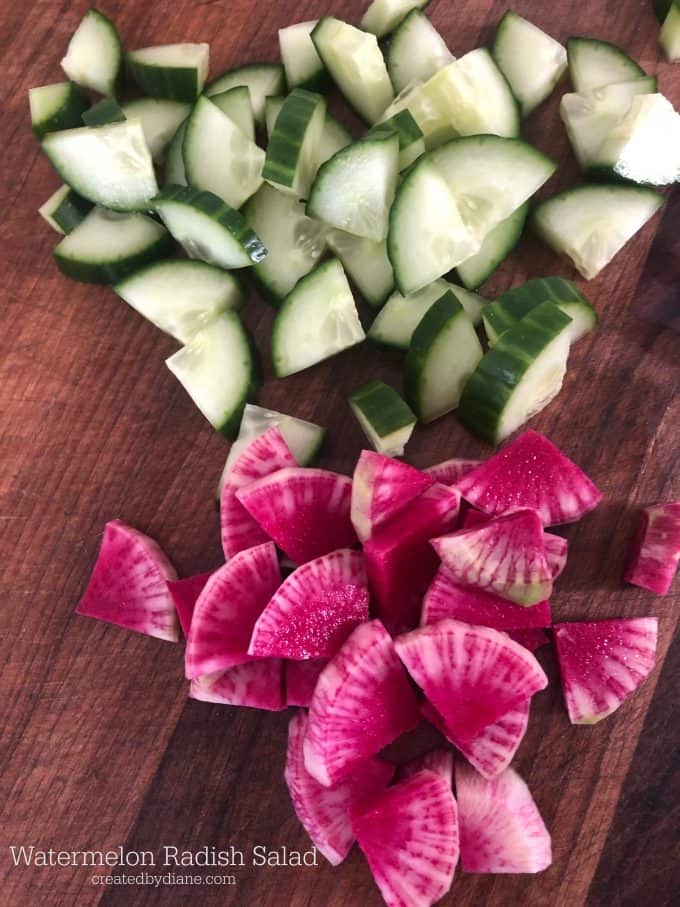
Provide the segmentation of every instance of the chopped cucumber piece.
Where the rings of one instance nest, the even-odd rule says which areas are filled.
[[[358,315],[352,293],[340,262],[336,259],[332,259],[319,266],[307,276],[303,277],[283,302],[274,322],[272,337],[272,357],[276,377],[284,377],[303,370],[361,342],[365,337]]]
[[[326,112],[326,115],[318,150],[318,165],[319,167],[332,157],[339,151],[352,143],[352,137],[348,131],[333,117]]]
[[[325,119],[326,103],[321,95],[299,88],[293,90],[285,100],[277,117],[270,137],[262,173],[263,178],[280,190],[299,198],[307,198],[318,166],[318,150]]]
[[[382,454],[394,457],[403,455],[405,447],[411,436],[416,423],[416,417],[408,405],[392,387],[379,380],[373,380],[357,390],[349,398],[350,406],[367,438],[375,450]]]
[[[522,115],[526,116],[551,94],[567,67],[567,51],[562,45],[531,22],[508,9],[498,25],[492,50],[494,60],[507,80],[520,105]]]
[[[498,444],[546,406],[559,392],[565,375],[570,343],[569,328],[572,320],[551,302],[545,302],[532,310],[514,326],[504,333],[493,348],[485,354],[463,390],[458,412],[459,417],[465,426],[483,440],[492,445]]]
[[[237,86],[248,86],[250,93],[250,97],[256,122],[260,125],[264,125],[265,109],[265,99],[270,96],[281,95],[285,89],[285,81],[283,68],[280,64],[268,63],[251,63],[227,71],[210,83],[207,87],[205,92],[209,97]]]
[[[247,86],[237,86],[218,94],[212,95],[210,99],[224,114],[228,116],[251,141],[255,142],[255,122],[252,105],[250,98],[250,92]]]
[[[674,0],[671,4],[666,17],[663,22],[659,37],[659,40],[668,60],[672,62],[680,60],[680,4],[678,0]]]
[[[32,130],[38,139],[42,139],[48,133],[72,128],[81,125],[83,113],[90,107],[89,97],[85,89],[73,82],[61,82],[29,89],[29,104]]]
[[[406,16],[393,34],[386,52],[386,63],[389,75],[396,92],[400,92],[414,83],[426,81],[442,68],[454,59],[442,37],[427,17],[416,8]]]
[[[90,283],[105,284],[114,283],[146,264],[168,255],[172,247],[172,240],[167,231],[153,219],[142,214],[120,214],[95,207],[77,227],[58,244],[54,251],[55,260],[61,272],[76,280]]]
[[[306,216],[304,204],[292,196],[283,193],[265,183],[247,203],[243,213],[247,221],[264,243],[268,251],[266,257],[255,265],[251,273],[268,298],[278,304],[293,288],[301,278],[310,272],[318,263],[325,250],[326,244],[322,225]]]
[[[386,66],[375,36],[332,17],[321,18],[311,35],[319,55],[334,81],[351,106],[370,124],[376,123],[393,99],[393,92]]]
[[[312,91],[323,91],[328,85],[328,74],[312,40],[311,35],[319,20],[313,20],[298,23],[279,30],[278,34],[281,57],[285,73],[288,90],[291,91],[296,88],[302,88]]]
[[[457,274],[461,283],[468,289],[478,289],[513,250],[519,241],[527,218],[529,207],[528,201],[515,210],[510,216],[503,220],[487,233],[478,252],[466,260],[457,267]]]
[[[439,105],[435,105],[427,93],[426,87],[429,83],[415,83],[407,87],[399,94],[382,115],[380,122],[390,120],[401,111],[408,110],[414,118],[424,137],[426,148],[432,149],[456,137],[457,133],[453,127],[447,110],[442,110]]]
[[[164,165],[164,186],[172,185],[187,186],[187,180],[183,157],[183,145],[186,128],[186,119],[179,127],[176,132],[167,148]]]
[[[212,192],[233,208],[240,208],[247,199],[255,193],[262,183],[262,169],[265,157],[264,152],[240,130],[237,125],[206,97],[201,97],[196,103],[188,119],[183,144],[183,159],[189,185]]]
[[[61,185],[39,209],[39,213],[56,232],[63,235],[71,233],[92,209],[92,203],[82,198],[66,185]]]
[[[43,140],[42,147],[62,179],[79,194],[93,202],[113,210],[126,211],[148,208],[158,190],[152,161],[139,119],[98,127],[85,127],[49,133]]]
[[[142,92],[152,98],[189,102],[195,101],[202,91],[209,68],[209,45],[205,43],[182,43],[142,48],[128,53],[127,61],[131,74]]]
[[[361,28],[381,38],[391,33],[411,11],[422,9],[428,4],[430,0],[372,0],[360,23]]]
[[[221,269],[200,261],[181,259],[171,259],[154,263],[134,273],[117,284],[114,288],[117,294],[141,315],[161,330],[177,339],[181,343],[186,344],[217,315],[224,311],[238,308],[244,300],[243,284],[233,275]]]
[[[387,235],[389,215],[394,198],[398,175],[399,161],[399,139],[391,130],[387,135],[369,138],[353,143],[342,150],[320,167],[311,189],[307,206],[307,214],[333,227],[376,242],[382,241]]]
[[[604,86],[645,76],[645,71],[623,51],[614,44],[596,39],[580,37],[572,37],[567,40],[567,49],[569,72],[572,83],[576,92],[590,91]]]
[[[125,103],[122,108],[122,112],[127,119],[138,119],[141,123],[145,139],[153,160],[157,163],[162,163],[168,147],[179,127],[186,119],[191,109],[189,104],[180,101],[149,98],[142,98]]]
[[[226,269],[250,266],[262,260],[267,253],[266,248],[239,212],[227,205],[222,199],[210,192],[179,186],[168,186],[154,199],[154,207],[175,239],[182,245],[190,258],[199,259]]]
[[[423,134],[414,118],[407,108],[398,112],[387,120],[382,121],[375,126],[366,134],[365,138],[373,138],[395,134],[399,141],[399,171],[406,170],[425,150],[425,143]]]
[[[587,279],[592,279],[609,263],[616,254],[662,205],[664,197],[651,189],[630,186],[602,185],[583,185],[551,197],[540,203],[533,212],[531,221],[535,233],[557,252],[567,255],[581,274]]]
[[[96,9],[92,8],[87,11],[70,40],[66,55],[61,62],[62,69],[72,81],[105,95],[116,95],[122,68],[122,47],[116,27],[113,22]]]
[[[326,237],[328,245],[338,258],[367,303],[374,308],[380,308],[394,288],[394,274],[387,253],[385,240],[376,242],[337,230],[330,230]]]
[[[199,409],[216,430],[230,438],[236,437],[245,403],[257,384],[256,371],[250,340],[237,314],[231,311],[226,311],[217,316],[198,332],[188,344],[166,360],[166,365],[177,378]]]
[[[112,123],[125,121],[127,117],[123,110],[113,98],[109,97],[105,97],[93,105],[82,114],[82,123],[87,126],[98,126]]]
[[[265,100],[265,120],[266,132],[269,139],[273,133],[277,117],[285,101],[285,97],[267,97]]]

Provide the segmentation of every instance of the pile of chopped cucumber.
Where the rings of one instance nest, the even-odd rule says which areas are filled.
[[[663,196],[653,188],[680,181],[680,117],[652,77],[622,50],[602,40],[574,36],[563,45],[511,9],[502,16],[490,47],[473,48],[457,59],[425,13],[423,0],[373,0],[357,25],[329,15],[279,30],[280,62],[252,62],[211,77],[208,43],[180,43],[125,51],[114,23],[95,9],[88,10],[71,39],[61,65],[68,80],[30,89],[31,128],[62,182],[38,211],[61,238],[53,253],[61,272],[79,281],[110,284],[123,301],[182,345],[166,364],[214,428],[234,439],[245,407],[261,382],[257,351],[239,315],[250,284],[277,309],[271,342],[273,370],[278,379],[301,371],[366,340],[403,355],[403,392],[376,380],[350,393],[349,404],[370,443],[379,451],[400,455],[415,426],[457,410],[462,423],[483,440],[495,445],[547,405],[562,386],[570,346],[596,325],[597,316],[583,293],[566,279],[536,278],[490,302],[475,292],[513,251],[527,225],[587,279],[595,277],[662,204]],[[535,203],[533,198],[558,168],[552,159],[520,137],[523,122],[553,92],[568,69],[573,90],[561,96],[561,118],[587,181]],[[670,60],[680,56],[679,0],[656,0],[662,44]],[[338,92],[364,126],[349,131],[326,109],[328,91]],[[372,325],[364,330],[356,297],[372,312]],[[122,95],[124,66],[136,88],[134,96]]]

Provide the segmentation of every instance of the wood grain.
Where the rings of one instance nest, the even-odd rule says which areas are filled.
[[[376,905],[381,902],[356,851],[342,867],[238,869],[236,887],[97,889],[87,868],[13,868],[7,846],[21,843],[56,849],[139,849],[267,846],[306,849],[307,841],[291,810],[282,777],[287,718],[186,701],[181,649],[73,616],[107,519],[119,516],[158,538],[184,575],[218,565],[221,552],[211,495],[228,447],[210,430],[162,363],[175,345],[140,319],[109,291],[72,283],[58,275],[49,257],[56,238],[34,212],[58,183],[29,133],[26,89],[59,78],[58,60],[87,4],[39,0],[30,9],[1,0],[0,43],[5,71],[2,128],[3,274],[0,344],[0,558],[3,578],[0,843],[3,906],[184,905],[190,897],[204,905]],[[680,889],[678,851],[678,708],[675,688],[680,661],[678,594],[660,600],[620,583],[622,558],[635,508],[644,502],[677,496],[677,446],[680,415],[678,351],[680,199],[678,193],[586,290],[602,317],[601,327],[576,347],[562,396],[533,423],[580,463],[603,490],[606,502],[582,523],[568,529],[571,557],[553,602],[558,619],[658,614],[661,619],[659,666],[641,689],[615,716],[593,728],[571,728],[562,707],[554,660],[548,651],[540,654],[553,684],[536,698],[530,729],[517,760],[553,833],[555,864],[539,877],[458,877],[447,904],[576,907],[580,905],[670,905]],[[278,27],[330,11],[356,22],[365,4],[353,0],[259,3],[250,0],[140,3],[105,2],[128,47],[184,40],[210,41],[213,73],[244,60],[276,58]],[[349,472],[363,439],[344,401],[348,392],[371,376],[398,381],[398,362],[365,346],[282,382],[273,383],[267,359],[272,311],[253,297],[245,314],[267,363],[262,402],[330,426],[322,465]],[[650,72],[658,72],[663,92],[680,104],[680,70],[660,61],[650,4],[641,0],[544,3],[520,0],[513,7],[562,40],[576,32],[621,43]],[[432,0],[429,12],[457,55],[489,39],[504,3]],[[554,273],[574,279],[570,267],[529,236],[484,288],[489,297],[526,278]],[[454,455],[475,456],[486,451],[450,417],[417,432],[408,453],[416,466]],[[562,165],[547,191],[572,183],[577,176],[557,113],[561,88],[527,123],[526,135]]]

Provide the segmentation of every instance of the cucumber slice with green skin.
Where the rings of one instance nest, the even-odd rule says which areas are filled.
[[[446,292],[427,311],[413,333],[405,362],[404,387],[407,400],[421,422],[429,423],[457,408],[463,388],[483,357],[483,351],[471,320],[452,292]]]
[[[310,91],[323,92],[329,85],[329,76],[311,38],[311,34],[319,20],[312,20],[294,24],[278,31],[280,52],[289,92],[299,87]]]
[[[165,157],[164,168],[164,180],[163,182],[165,186],[171,185],[186,186],[187,182],[186,174],[183,157],[183,144],[186,131],[186,119],[179,127],[168,146]]]
[[[161,330],[177,339],[181,343],[186,344],[216,316],[225,311],[238,308],[244,300],[245,294],[241,281],[233,275],[221,269],[200,261],[181,259],[171,259],[152,264],[135,272],[114,286],[116,293],[141,315]]]
[[[190,105],[181,101],[147,98],[142,98],[125,103],[122,107],[123,116],[128,119],[138,119],[141,123],[146,142],[154,162],[162,163],[169,145],[181,124],[185,121],[191,110]]]
[[[531,279],[523,285],[511,289],[502,294],[497,301],[486,306],[483,313],[483,321],[490,347],[494,346],[500,337],[533,309],[542,303],[548,301],[552,302],[573,320],[569,328],[570,344],[575,342],[595,327],[598,321],[596,312],[588,301],[571,282],[558,277]]]
[[[123,55],[121,42],[116,27],[113,22],[95,8],[91,8],[84,16],[70,40],[66,55],[61,62],[62,69],[72,81],[105,95],[116,96],[120,81]]]
[[[39,209],[39,213],[56,232],[63,235],[68,234],[77,227],[92,209],[92,203],[82,198],[66,185],[61,185]]]
[[[428,4],[430,0],[372,0],[360,22],[361,28],[381,38],[391,33],[411,11],[424,9]]]
[[[626,81],[646,76],[645,71],[623,51],[614,44],[596,39],[580,37],[572,37],[567,40],[567,49],[569,72],[572,83],[576,92],[590,91],[614,83]]]
[[[247,203],[244,212],[245,218],[267,247],[268,255],[253,268],[251,274],[268,299],[276,304],[280,303],[300,280],[318,264],[326,248],[325,231],[322,225],[306,216],[304,204],[292,196],[283,193],[265,183]]]
[[[250,98],[250,91],[247,86],[237,86],[226,91],[211,96],[210,101],[230,118],[249,139],[254,142],[256,137],[255,130],[255,122],[252,105]]]
[[[273,133],[277,117],[285,101],[285,97],[267,97],[265,100],[265,125],[268,138],[271,138]]]
[[[517,245],[522,234],[529,210],[529,204],[525,203],[513,212],[510,216],[503,220],[487,233],[478,252],[457,267],[458,278],[464,287],[472,290],[480,287],[497,268],[510,254]]]
[[[117,122],[123,122],[127,117],[119,105],[113,98],[105,97],[93,105],[82,114],[82,123],[87,126],[99,126]]]
[[[29,105],[32,130],[38,139],[42,139],[48,133],[72,128],[81,125],[83,113],[90,107],[90,99],[85,89],[73,82],[61,82],[29,89]]]
[[[196,103],[187,121],[183,144],[183,157],[187,180],[190,186],[208,191],[215,194],[233,208],[237,209],[258,190],[262,183],[262,169],[265,157],[264,152],[241,131],[238,126],[206,97],[201,97]]]
[[[283,302],[274,322],[272,337],[272,356],[275,376],[284,377],[301,371],[363,341],[365,337],[358,315],[351,290],[340,262],[336,259],[332,259],[319,266],[307,276],[303,277]]]
[[[263,259],[267,253],[265,246],[240,213],[229,206],[221,199],[212,193],[198,190],[192,187],[168,186],[154,200],[154,207],[172,235],[183,247],[190,258],[202,260],[226,269],[252,266]]]
[[[435,148],[457,136],[457,132],[453,127],[447,110],[442,110],[439,105],[435,105],[426,92],[427,83],[417,83],[407,87],[399,94],[382,115],[381,122],[390,119],[403,110],[409,110],[422,132],[427,150]]]
[[[386,52],[386,66],[395,91],[400,92],[414,83],[426,81],[442,68],[454,59],[442,37],[427,17],[416,8],[406,16],[394,32]]]
[[[531,22],[508,9],[498,25],[492,49],[493,58],[509,84],[520,105],[522,116],[527,116],[550,95],[567,68],[567,51],[562,45]]]
[[[664,197],[651,189],[620,185],[583,185],[546,199],[537,206],[531,217],[531,225],[539,237],[558,253],[567,255],[585,279],[592,279],[603,269],[629,240],[663,204]]]
[[[349,132],[330,114],[326,113],[325,120],[318,151],[318,165],[319,167],[336,154],[337,152],[351,144],[353,140]]]
[[[333,17],[325,17],[320,19],[311,36],[320,57],[335,83],[348,102],[364,120],[371,124],[376,123],[393,99],[393,92],[386,66],[375,36],[352,26]]]
[[[268,145],[262,175],[264,179],[280,190],[299,198],[307,198],[317,169],[318,151],[326,113],[326,102],[321,95],[301,89],[295,89],[285,100],[276,119]]]
[[[127,64],[135,81],[143,93],[152,98],[189,102],[195,101],[202,91],[209,68],[209,45],[205,43],[182,43],[177,44],[147,47],[132,51],[127,54]]]
[[[62,179],[81,196],[112,210],[127,211],[148,209],[158,190],[152,161],[139,119],[97,127],[85,127],[49,133],[43,140],[42,147]]]
[[[216,317],[194,336],[190,342],[167,360],[166,365],[179,381],[202,413],[217,431],[232,439],[237,435],[244,407],[257,384],[257,371],[249,338],[237,314],[228,310]]]
[[[337,230],[332,230],[327,233],[326,240],[333,253],[339,258],[345,270],[367,303],[374,308],[380,308],[394,289],[394,274],[387,254],[386,241],[376,242]]]
[[[399,171],[406,170],[425,150],[425,143],[423,134],[410,111],[404,109],[388,119],[381,122],[368,131],[365,138],[373,138],[395,134],[399,140]]]
[[[399,166],[399,139],[391,130],[387,135],[367,138],[347,146],[320,167],[311,189],[307,206],[308,215],[322,221],[330,226],[376,242],[384,240],[387,234],[390,210],[395,195]]]
[[[119,214],[97,207],[92,210],[74,230],[61,241],[54,251],[55,260],[61,272],[78,281],[100,284],[112,284],[150,262],[168,255],[172,248],[172,239],[166,230],[153,219],[142,214]]]
[[[285,90],[285,81],[283,65],[274,63],[251,63],[227,71],[210,83],[204,92],[208,97],[238,86],[248,86],[249,92],[256,123],[261,126],[265,124],[265,99],[270,96],[282,95]]]
[[[403,455],[405,447],[411,436],[417,420],[415,415],[408,405],[392,387],[381,381],[375,380],[358,389],[348,398],[350,406],[368,440],[375,450],[384,455],[394,457]]]
[[[675,0],[670,7],[661,29],[659,37],[659,41],[669,61],[674,62],[680,60],[680,4]]]
[[[545,302],[535,308],[504,334],[493,348],[485,354],[463,390],[458,411],[461,422],[478,437],[492,445],[498,444],[545,407],[561,389],[566,369],[570,343],[569,330],[572,320],[551,302]]]

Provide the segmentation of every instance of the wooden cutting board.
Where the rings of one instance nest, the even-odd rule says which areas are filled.
[[[60,79],[59,60],[87,4],[38,0],[30,8],[2,0],[0,26],[5,93],[3,113],[3,290],[0,371],[0,559],[3,591],[0,828],[1,903],[10,907],[30,905],[200,905],[354,907],[381,903],[364,862],[356,849],[342,867],[235,867],[235,886],[101,888],[91,883],[91,868],[14,867],[7,846],[84,850],[222,849],[306,850],[309,842],[293,814],[282,777],[287,718],[187,701],[180,648],[74,616],[108,518],[120,517],[158,538],[184,576],[219,565],[220,546],[212,493],[229,447],[211,430],[162,363],[175,346],[107,290],[70,282],[58,274],[49,256],[56,238],[35,211],[59,183],[28,130],[27,88]],[[622,557],[638,505],[678,496],[677,471],[680,297],[680,197],[677,193],[604,272],[584,288],[601,315],[601,326],[574,349],[563,393],[534,423],[580,464],[604,491],[604,504],[580,524],[567,528],[571,559],[553,600],[558,619],[659,615],[659,664],[653,674],[617,714],[593,728],[569,726],[551,651],[539,654],[553,683],[535,699],[530,729],[516,759],[553,834],[554,864],[539,876],[458,876],[446,904],[477,906],[669,905],[680,890],[678,848],[679,642],[672,642],[679,614],[677,593],[662,600],[620,583]],[[359,0],[255,2],[251,0],[159,1],[147,4],[110,0],[103,9],[117,21],[126,47],[187,40],[211,42],[213,74],[242,61],[277,58],[277,28],[331,11],[356,23],[365,4]],[[364,440],[345,402],[348,392],[372,376],[398,380],[398,362],[366,346],[276,384],[267,359],[272,311],[254,297],[245,314],[264,356],[267,377],[260,402],[327,425],[329,434],[320,465],[349,473]],[[513,6],[562,41],[572,34],[593,35],[622,45],[648,70],[659,74],[662,90],[680,105],[680,69],[660,61],[655,20],[647,0],[518,1]],[[488,40],[506,5],[479,0],[433,0],[429,14],[457,56]],[[416,464],[489,453],[450,416],[416,432],[408,456]],[[575,279],[570,267],[529,235],[483,290],[490,297],[529,277],[557,274]],[[557,111],[566,82],[526,125],[526,136],[561,163],[549,192],[578,179]]]

